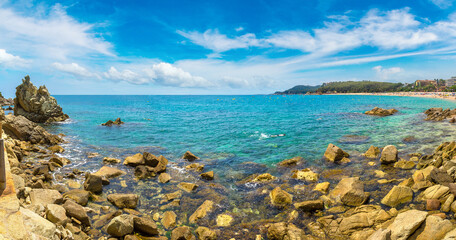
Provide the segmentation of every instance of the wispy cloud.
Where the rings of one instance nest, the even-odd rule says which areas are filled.
[[[0,68],[3,64],[4,67],[10,67],[14,68],[19,67],[23,67],[27,65],[30,61],[24,59],[18,56],[13,55],[5,51],[7,50],[3,49],[0,49]]]
[[[99,75],[95,73],[93,73],[84,67],[81,66],[76,63],[63,64],[61,63],[56,62],[51,65],[55,68],[55,69],[72,75],[78,78],[95,78],[100,79]]]
[[[446,9],[452,6],[454,1],[455,0],[430,0],[430,2],[431,2],[437,6],[442,9]]]
[[[388,80],[392,77],[391,76],[404,71],[403,70],[403,69],[399,67],[383,68],[383,67],[379,65],[372,68],[376,73],[382,80]]]

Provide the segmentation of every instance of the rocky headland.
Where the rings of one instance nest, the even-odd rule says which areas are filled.
[[[16,96],[14,100],[14,114],[17,116],[23,116],[33,122],[40,123],[48,123],[64,121],[70,117],[63,113],[62,109],[57,103],[56,99],[52,97],[45,86],[35,87],[31,82],[29,76],[24,76],[26,77],[22,80],[22,84],[16,88]]]
[[[187,151],[178,157],[163,156],[146,151],[125,155],[102,156],[92,153],[87,156],[92,161],[100,161],[102,168],[84,172],[70,166],[72,160],[60,156],[65,150],[62,137],[50,133],[24,116],[5,115],[1,111],[1,120],[13,190],[14,196],[3,194],[0,198],[0,238],[13,239],[191,239],[269,239],[273,240],[310,239],[393,239],[456,239],[456,222],[453,217],[456,212],[456,142],[444,142],[431,153],[404,152],[392,145],[380,147],[372,146],[362,154],[346,151],[330,143],[317,166],[308,166],[304,158],[298,157],[283,160],[273,167],[266,167],[260,164],[247,162],[235,167],[255,169],[256,173],[248,176],[240,175],[229,175],[236,180],[235,187],[224,184],[210,167],[205,166],[206,158]]]

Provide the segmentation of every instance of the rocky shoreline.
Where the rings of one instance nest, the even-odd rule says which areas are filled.
[[[36,118],[37,114],[5,115],[0,113],[7,154],[24,224],[27,230],[25,237],[3,236],[14,239],[219,239],[432,239],[456,239],[456,229],[454,217],[456,210],[456,142],[446,142],[437,147],[433,153],[405,153],[391,145],[381,147],[371,146],[363,155],[350,154],[333,144],[329,144],[321,160],[320,167],[308,167],[305,160],[300,157],[283,160],[274,167],[267,168],[255,163],[244,163],[242,167],[255,169],[257,173],[247,176],[234,176],[235,186],[222,185],[213,170],[204,165],[205,159],[188,151],[178,158],[169,159],[165,156],[158,156],[146,151],[127,156],[101,156],[93,152],[86,157],[105,165],[95,171],[83,172],[75,168],[66,168],[71,160],[62,157],[65,136],[52,135],[30,118],[40,123],[61,119],[56,115],[65,116],[60,107],[60,112]],[[445,118],[434,118],[443,120],[452,119],[452,114],[447,114]],[[435,117],[440,110],[430,110]]]

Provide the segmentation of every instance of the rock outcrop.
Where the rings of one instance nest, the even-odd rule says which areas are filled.
[[[113,121],[112,120],[108,120],[106,123],[100,124],[103,126],[111,126],[115,125],[119,126],[125,123],[122,120],[121,122],[121,118],[117,118],[117,119]]]
[[[450,110],[452,109],[447,109],[443,110],[443,108],[431,108],[423,112],[427,115],[426,116],[425,120],[430,121],[442,121],[448,118],[452,118],[452,117],[456,116],[456,109]]]
[[[8,99],[4,98],[2,94],[0,92],[0,106],[10,106],[14,105],[14,100],[11,98]]]
[[[393,115],[393,114],[398,112],[398,110],[394,109],[384,109],[376,107],[369,111],[367,111],[364,113],[368,115],[383,116],[388,116]]]
[[[16,97],[14,100],[14,114],[17,116],[23,116],[28,119],[34,122],[39,123],[45,123],[58,122],[63,121],[69,118],[69,116],[63,113],[62,109],[57,103],[56,99],[52,97],[45,86],[40,86],[38,90],[30,81],[30,77],[26,76],[23,80],[22,84],[16,88]]]
[[[5,115],[7,116],[0,116],[0,120],[2,120],[2,128],[7,135],[14,139],[31,142],[33,144],[42,144],[55,145],[61,143],[63,140],[59,136],[48,133],[44,128],[29,120],[23,116]]]

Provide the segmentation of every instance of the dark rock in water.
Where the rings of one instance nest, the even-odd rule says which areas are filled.
[[[282,167],[286,167],[295,166],[302,161],[302,157],[292,157],[294,158],[283,160],[283,161],[278,163],[277,165]]]
[[[369,115],[382,116],[386,116],[393,115],[393,114],[398,112],[398,110],[394,109],[384,109],[376,107],[369,111],[366,111],[365,114]]]
[[[401,141],[405,143],[410,143],[415,142],[417,141],[416,137],[412,136],[408,136],[406,137]]]
[[[148,166],[142,165],[140,165],[135,167],[134,175],[139,179],[144,179],[157,176],[153,168]]]
[[[425,120],[430,121],[442,121],[448,118],[453,118],[456,114],[456,109],[450,110],[451,109],[447,109],[443,110],[442,108],[431,108],[423,112],[427,115],[426,116]]]
[[[199,158],[189,151],[187,151],[187,153],[186,151],[182,157],[182,159],[184,159],[190,161],[198,160]]]
[[[355,144],[360,143],[364,143],[366,142],[371,138],[367,136],[357,135],[344,135],[343,137],[338,140],[338,142],[342,143]]]
[[[318,210],[323,210],[324,208],[324,204],[323,200],[319,199],[317,200],[310,200],[302,202],[296,203],[294,204],[295,208],[299,209],[306,212],[312,212]]]
[[[33,144],[42,144],[55,145],[60,143],[64,141],[58,136],[48,133],[44,128],[29,120],[23,116],[19,116],[7,115],[5,116],[1,115],[0,120],[2,120],[2,128],[6,134],[14,139],[25,141],[29,141]]]
[[[123,122],[122,122],[120,118],[117,118],[115,121],[109,120],[105,123],[101,124],[103,126],[110,126],[115,125],[119,126],[125,123]]]
[[[50,95],[46,87],[42,86],[37,89],[30,81],[30,77],[26,76],[23,80],[22,84],[16,88],[16,97],[14,100],[15,105],[14,108],[14,114],[17,116],[23,116],[32,121],[38,123],[43,123],[58,122],[63,121],[69,118],[69,116],[63,113],[61,107],[57,103],[56,99]]]
[[[147,235],[158,235],[159,233],[157,226],[153,220],[145,217],[134,217],[134,230],[138,232],[140,232]]]

